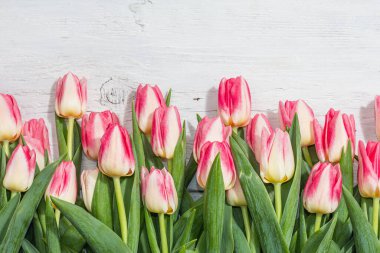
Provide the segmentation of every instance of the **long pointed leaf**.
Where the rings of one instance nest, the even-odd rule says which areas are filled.
[[[92,202],[91,210],[93,215],[99,220],[112,229],[113,222],[112,219],[112,190],[111,179],[99,172],[95,186]]]
[[[17,194],[16,196],[12,198],[0,212],[0,243],[1,243],[7,230],[8,226],[12,216],[14,213],[20,200],[20,194]]]
[[[46,222],[47,228],[46,232],[47,242],[47,246],[48,252],[52,252],[57,253],[61,252],[61,248],[60,246],[58,230],[57,225],[54,214],[54,211],[50,201],[46,201]]]

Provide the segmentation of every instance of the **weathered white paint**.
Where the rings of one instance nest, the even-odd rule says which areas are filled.
[[[88,78],[89,90],[89,111],[113,109],[130,129],[130,107],[134,90],[139,82],[159,84],[164,92],[173,87],[172,103],[179,107],[182,118],[188,121],[189,149],[196,122],[195,112],[204,115],[216,115],[216,90],[219,80],[224,76],[244,75],[252,87],[253,112],[267,112],[273,125],[278,125],[277,108],[279,99],[290,99],[303,98],[312,106],[320,121],[330,107],[354,114],[357,121],[357,138],[374,139],[373,97],[380,92],[380,1],[376,0],[318,0],[306,1],[292,0],[282,1],[266,0],[204,1],[169,0],[67,1],[20,1],[2,0],[0,7],[0,92],[13,94],[19,102],[24,120],[40,116],[46,118],[50,127],[54,130],[54,84],[57,78],[69,70]],[[87,162],[83,166],[88,167],[95,165]],[[56,147],[55,134],[52,143]]]

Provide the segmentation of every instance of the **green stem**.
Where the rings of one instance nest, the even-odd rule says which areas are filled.
[[[168,248],[166,232],[165,223],[165,214],[161,213],[158,214],[159,218],[160,233],[161,239],[161,252],[164,253],[168,253]]]
[[[60,218],[60,214],[61,214],[60,210],[56,209],[55,210],[55,217],[57,225],[57,228],[59,228]],[[48,202],[47,204],[49,204]]]
[[[307,145],[306,147],[302,147],[302,151],[305,159],[310,168],[314,167],[313,166],[313,163],[311,158]]]
[[[250,241],[251,235],[250,236],[251,230],[250,225],[249,216],[247,208],[247,206],[241,206],[241,208],[244,224],[246,236],[248,243],[249,245]]]
[[[8,158],[10,156],[9,143],[9,141],[3,141],[3,148],[6,155]]]
[[[367,203],[366,201],[362,196],[361,201],[361,207],[365,216],[365,217],[368,222],[368,214]]]
[[[10,196],[11,199],[17,195],[17,192],[13,191],[11,191],[11,198]]]
[[[74,118],[70,118],[68,119],[67,134],[67,144],[68,156],[69,160],[72,160],[73,156],[73,132],[75,120]]]
[[[375,232],[376,236],[378,236],[378,224],[379,208],[379,198],[373,198],[373,217],[372,222],[373,228]]]
[[[232,127],[233,132],[237,134],[238,128],[239,127]]]
[[[314,230],[315,232],[319,231],[321,224],[322,218],[322,214],[316,213],[315,223]]]
[[[275,196],[275,208],[277,216],[278,221],[280,222],[282,214],[282,208],[281,191],[281,183],[276,183],[274,184]]]
[[[120,225],[121,231],[121,236],[124,243],[127,244],[127,235],[128,237],[127,228],[127,222],[125,208],[122,194],[121,190],[120,181],[120,177],[113,177],[114,186],[115,190],[116,199],[118,211]]]

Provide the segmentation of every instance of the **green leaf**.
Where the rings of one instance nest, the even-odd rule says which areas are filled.
[[[197,252],[193,250],[197,241],[197,239],[193,239],[195,240],[190,241],[183,245],[177,250],[179,251],[175,250],[174,249],[173,253],[179,252],[180,253],[195,253]]]
[[[166,106],[170,106],[171,95],[172,93],[172,89],[169,89],[168,93],[167,93],[166,97],[165,101],[166,99]]]
[[[54,210],[51,204],[50,200],[49,199],[46,203],[46,222],[47,228],[46,232],[47,244],[47,251],[50,252],[57,252],[57,253],[61,252],[61,248],[60,246],[58,230],[57,224],[55,219]]]
[[[254,253],[256,251],[251,251],[250,247],[246,238],[242,230],[241,229],[233,219],[233,224],[232,224],[234,243],[234,248],[236,253],[245,253],[250,252]]]
[[[144,208],[144,216],[145,220],[146,228],[147,233],[151,251],[154,253],[159,253],[160,251],[160,249],[157,242],[157,238],[156,233],[152,219],[150,214],[146,208]]]
[[[308,237],[307,236],[307,229],[306,225],[305,218],[304,210],[302,201],[300,201],[299,204],[299,241],[298,239],[299,246],[299,250],[301,251],[305,245],[307,241]],[[300,197],[300,199],[302,199],[303,193],[302,193]]]
[[[77,148],[75,152],[72,160],[74,164],[76,169],[76,172],[77,182],[81,182],[80,181],[81,170],[82,156],[82,145],[80,144]],[[77,185],[78,189],[78,193],[80,192],[81,184],[79,183]]]
[[[55,115],[56,131],[58,144],[59,154],[60,156],[67,153],[67,142],[66,138],[67,136],[67,132],[66,123],[64,118],[60,118],[59,116]]]
[[[3,185],[3,180],[5,176],[6,166],[6,155],[3,148],[1,148],[0,173],[0,211],[6,205],[8,201],[7,198],[7,191],[5,187]]]
[[[68,252],[81,252],[82,248],[85,246],[86,241],[82,236],[77,230],[75,227],[70,224],[69,224],[68,228],[64,232],[61,237],[61,248],[63,252],[67,251]],[[65,219],[61,219],[61,224],[62,222]]]
[[[112,219],[112,192],[112,180],[106,176],[99,172],[98,175],[94,191],[92,202],[91,211],[94,217],[95,217],[106,225],[112,229],[113,222]]]
[[[145,159],[146,167],[149,168],[153,166],[158,169],[160,169],[164,168],[164,166],[160,158],[156,156],[153,152],[151,145],[146,135],[142,135],[142,139],[144,148]]]
[[[39,253],[38,249],[37,249],[26,239],[24,239],[22,243],[22,248],[25,253]]]
[[[46,246],[44,237],[44,233],[40,222],[36,213],[33,218],[33,229],[35,245],[39,252],[44,253],[46,252]],[[45,201],[40,201],[43,202]]]
[[[9,224],[11,220],[11,218],[15,211],[20,200],[20,194],[18,194],[12,198],[4,207],[4,208],[0,210],[0,243],[1,243],[3,238],[4,238],[6,232]]]
[[[342,153],[340,162],[340,166],[342,174],[343,183],[350,192],[352,195],[353,191],[353,163],[352,158],[351,141],[349,141],[346,150],[342,150]]]
[[[132,252],[137,252],[139,239],[140,229],[140,212],[141,208],[140,189],[140,170],[136,168],[135,173],[130,177],[127,178],[130,183],[126,187],[128,191],[126,204],[128,205],[128,215],[127,213],[128,221],[128,231],[134,231],[131,233],[129,233],[128,240],[128,245]]]
[[[196,212],[196,211],[194,208],[191,212],[190,216],[186,220],[186,226],[179,236],[180,237],[176,240],[175,240],[176,242],[174,246],[174,251],[178,250],[177,251],[189,242],[191,238],[190,239],[193,224]]]
[[[238,146],[239,146],[241,150],[248,159],[252,167],[254,168],[255,172],[259,174],[260,172],[260,166],[258,162],[256,160],[255,156],[252,151],[248,144],[238,135],[235,132],[234,134],[233,132],[232,137],[236,142]]]
[[[193,156],[193,154],[192,152],[189,160],[186,166],[185,171],[184,188],[187,189],[193,178],[195,174],[197,169],[197,165],[198,165]]]
[[[202,117],[198,114],[196,114],[197,119],[198,123],[202,120]]]
[[[234,248],[233,228],[233,224],[232,207],[228,205],[225,204],[224,213],[223,230],[221,248],[221,252],[233,252]]]
[[[275,212],[269,196],[263,183],[260,178],[252,167],[252,166],[248,159],[236,141],[234,137],[230,138],[230,143],[234,160],[235,166],[237,170],[244,194],[247,200],[249,210],[252,218],[253,218],[255,226],[258,232],[258,238],[259,236],[261,246],[264,252],[289,252],[287,245],[283,236],[281,228],[277,220]]]
[[[206,235],[205,231],[203,231],[199,238],[196,248],[196,252],[203,253],[208,253],[208,251],[206,239]]]
[[[25,193],[22,200],[16,210],[10,222],[10,227],[7,232],[0,248],[0,252],[18,252],[21,246],[22,241],[33,218],[34,212],[35,212],[40,201],[44,194],[53,174],[54,174],[56,167],[62,162],[63,155],[59,160],[49,165],[35,178],[33,183],[29,190]]]
[[[114,233],[111,229],[101,222],[92,216],[82,208],[62,200],[52,197],[51,196],[52,201],[61,212],[67,218],[86,240],[94,252],[131,252],[128,246],[124,244],[118,235]]]

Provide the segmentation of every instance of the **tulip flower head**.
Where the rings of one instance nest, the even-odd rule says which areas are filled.
[[[380,198],[380,142],[371,142],[373,141],[368,142],[366,148],[363,141],[359,141],[359,152],[358,156],[359,158],[358,179],[358,183],[359,191],[362,197],[367,198]]]
[[[334,165],[326,162],[322,163],[320,162],[315,164],[311,171],[311,172],[305,186],[303,197],[303,204],[306,210],[311,213],[326,214],[333,213],[337,209],[342,193],[342,177],[339,163]]]
[[[101,112],[92,112],[88,115],[84,115],[82,122],[82,128],[81,133],[82,140],[83,150],[87,157],[93,160],[97,160],[100,147],[101,138],[110,124],[119,123],[119,120],[116,114],[108,110]]]
[[[232,206],[247,206],[247,204],[245,196],[242,188],[240,182],[241,181],[237,178],[234,185],[231,189],[226,191],[226,195],[227,203]]]
[[[353,115],[342,114],[341,112],[330,109],[325,118],[325,124],[323,130],[316,119],[314,121],[315,145],[317,153],[319,160],[323,162],[328,161],[333,163],[335,162],[339,162],[343,150],[346,150],[349,141],[351,142],[352,156],[354,156],[355,152],[355,121]]]
[[[222,121],[220,117],[210,118],[209,119],[206,115],[199,123],[196,130],[194,139],[193,150],[193,155],[196,162],[200,157],[201,150],[205,143],[209,141],[211,142],[216,141],[221,142],[225,141],[225,142],[229,143],[229,138],[232,132],[232,128],[229,126],[225,126]]]
[[[97,179],[99,172],[100,171],[97,168],[93,169],[83,170],[81,174],[81,182],[82,192],[84,203],[87,209],[87,210],[91,212],[92,202],[93,197],[95,189]]]
[[[1,121],[0,128],[0,141],[7,141],[11,142],[16,140],[20,136],[21,130],[22,125],[20,112],[16,101],[12,95],[9,95],[0,93],[0,123]]]
[[[169,172],[165,168],[161,170],[152,167],[149,172],[145,167],[142,167],[141,176],[142,197],[144,204],[149,211],[154,213],[163,214],[173,214],[178,207],[178,200],[177,193],[175,188],[173,179]]]
[[[295,101],[286,101],[285,104],[281,101],[279,103],[279,107],[281,127],[284,130],[291,127],[293,119],[297,112],[300,129],[301,139],[301,146],[304,147],[312,145],[315,143],[314,136],[314,126],[313,128],[314,115],[313,110],[307,105],[305,101],[301,100]]]
[[[3,184],[5,188],[11,191],[18,192],[24,192],[28,190],[32,184],[34,177],[36,161],[36,156],[34,151],[27,146],[22,146],[20,143],[15,149],[12,154],[7,164]]]
[[[154,112],[157,108],[166,106],[165,101],[161,92],[161,91],[157,85],[153,86],[147,84],[143,86],[141,83],[138,87],[136,94],[136,103],[135,105],[136,115],[139,127],[146,135],[151,133],[153,117]]]
[[[218,110],[219,114],[225,125],[228,125],[234,127],[242,127],[246,126],[249,122],[250,118],[251,104],[251,99],[250,90],[248,84],[244,78],[240,76],[228,79],[223,78],[219,84],[218,97]]]
[[[247,142],[254,154],[256,159],[256,161],[260,163],[261,155],[261,147],[262,143],[261,136],[263,131],[267,131],[267,135],[271,135],[273,132],[273,130],[267,118],[264,114],[256,114],[250,122],[248,126],[247,125],[246,136]]]
[[[376,96],[375,99],[375,113],[376,129],[376,134],[379,141],[380,139],[380,96]]]
[[[85,112],[87,103],[87,82],[84,78],[80,80],[75,74],[69,72],[58,80],[56,89],[55,106],[56,113],[59,117],[68,118],[81,118]]]

